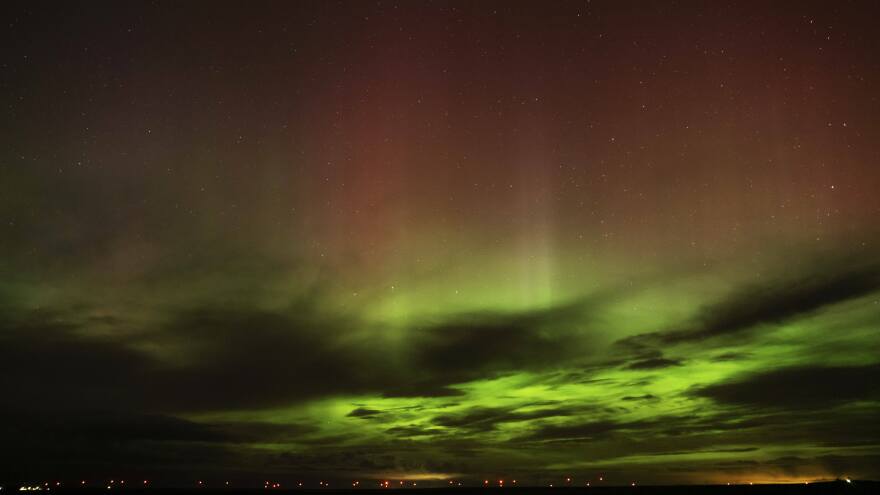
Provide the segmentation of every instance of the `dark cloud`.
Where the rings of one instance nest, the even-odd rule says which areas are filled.
[[[682,366],[683,360],[663,358],[651,358],[649,359],[639,360],[632,363],[627,366],[627,369],[636,370],[646,370],[659,369],[678,366]]]
[[[250,309],[233,309],[205,308],[176,314],[164,331],[174,342],[194,356],[183,366],[171,372],[168,379],[176,384],[169,399],[180,404],[179,407],[222,408],[263,407],[301,402],[310,398],[368,391],[372,389],[369,383],[371,377],[361,371],[368,368],[364,359],[355,347],[338,342],[332,337],[339,334],[352,322],[340,321],[314,313],[315,302],[305,301],[292,310],[285,312],[267,312]]]
[[[150,332],[137,331],[125,336],[92,331],[95,325],[110,326],[128,324],[120,318],[81,318],[88,308],[29,311],[7,298],[0,307],[0,404],[17,414],[4,422],[15,426],[16,435],[5,435],[6,445],[29,454],[20,457],[36,464],[37,456],[44,456],[43,466],[68,457],[78,458],[77,470],[107,464],[125,466],[148,462],[159,465],[170,459],[186,470],[195,465],[177,456],[192,452],[207,461],[223,458],[225,466],[243,462],[236,446],[264,442],[289,442],[318,447],[343,445],[347,437],[316,436],[314,426],[272,424],[242,421],[202,424],[177,418],[182,413],[279,407],[337,395],[373,393],[386,395],[439,396],[460,394],[452,384],[525,368],[538,369],[557,365],[556,358],[571,356],[574,346],[544,329],[567,322],[572,308],[513,315],[484,315],[421,327],[412,343],[409,359],[397,362],[362,350],[368,342],[339,338],[359,322],[319,313],[317,296],[307,295],[284,311],[264,311],[245,301],[223,305],[197,304],[190,308],[172,308],[160,313]],[[497,423],[571,414],[559,408],[534,411],[492,409],[436,418],[437,422],[470,431],[494,427]],[[438,434],[434,429],[410,429],[389,430],[390,436],[401,439]],[[351,417],[376,418],[382,411],[359,406],[348,413]],[[55,441],[54,452],[27,451],[27,443],[36,440],[40,443]],[[29,413],[52,410],[39,421],[26,421]]]
[[[757,447],[743,447],[739,448],[709,449],[698,451],[702,453],[734,453],[753,452],[760,449]],[[659,452],[654,453],[654,455],[662,456],[675,455],[691,455],[697,452],[693,450],[671,450],[673,451]]]
[[[367,419],[375,416],[381,414],[381,411],[373,409],[363,407],[359,407],[354,409],[347,414],[348,417],[352,417],[363,418]]]
[[[40,409],[48,403],[59,410],[76,409],[124,409],[141,406],[140,395],[149,396],[157,391],[145,386],[153,370],[149,360],[115,341],[85,338],[75,333],[80,327],[64,320],[60,315],[45,311],[20,311],[0,315],[0,388],[6,392],[0,398],[0,402],[13,406]]]
[[[85,442],[128,442],[148,440],[158,442],[226,442],[232,439],[228,432],[213,426],[162,415],[95,411],[84,414],[53,415],[49,412],[19,412],[8,410],[0,415],[0,424],[6,425],[4,439],[8,441],[24,436],[48,439],[76,439]],[[17,425],[14,429],[7,425]]]
[[[450,387],[441,383],[447,381],[441,376],[431,376],[427,378],[423,377],[408,383],[389,383],[388,387],[380,392],[384,398],[413,398],[420,397],[431,398],[454,397],[464,395],[464,392]],[[461,381],[458,379],[453,379],[457,383]]]
[[[289,404],[314,397],[369,390],[366,377],[357,371],[361,367],[355,349],[339,346],[323,336],[337,327],[335,323],[301,314],[271,313],[253,310],[204,308],[173,314],[149,344],[179,350],[186,356],[183,362],[171,366],[135,349],[138,340],[122,342],[107,338],[85,336],[80,327],[49,314],[26,314],[4,329],[0,338],[0,384],[24,404],[40,404],[49,396],[64,409],[94,407],[169,411],[228,409]],[[15,373],[27,368],[29,373]]]
[[[213,429],[224,433],[227,442],[239,444],[269,442],[267,443],[304,442],[319,430],[316,425],[309,423],[274,423],[251,421],[227,421],[223,422],[211,422],[205,423]]]
[[[739,291],[720,303],[706,308],[698,319],[699,323],[695,329],[663,334],[663,340],[670,343],[702,339],[730,334],[749,329],[760,324],[777,324],[815,311],[823,307],[864,296],[880,289],[880,265],[861,266],[853,268],[848,261],[843,266],[830,272],[819,272],[796,278],[775,280],[765,285],[749,287]]]
[[[437,426],[474,431],[486,431],[494,429],[498,424],[510,422],[527,421],[551,417],[570,416],[584,411],[584,408],[574,408],[558,407],[524,411],[516,408],[499,408],[480,407],[470,409],[460,413],[435,416],[432,421]]]
[[[751,356],[751,354],[746,352],[726,352],[713,356],[711,359],[718,362],[733,361],[745,359]]]
[[[456,396],[462,394],[451,385],[525,369],[538,369],[555,366],[580,353],[579,345],[570,333],[548,331],[569,323],[583,309],[578,305],[567,305],[547,310],[517,314],[483,314],[413,329],[405,359],[390,360],[362,350],[370,341],[338,340],[334,338],[359,325],[359,321],[333,318],[314,312],[320,301],[305,300],[291,311],[272,313],[247,309],[202,308],[175,314],[165,328],[165,333],[180,341],[184,348],[190,347],[197,359],[174,371],[175,398],[184,407],[192,395],[204,394],[193,401],[201,407],[249,407],[298,402],[315,397],[360,393],[379,393],[385,396],[432,397]],[[189,393],[179,394],[187,383],[193,385]]]
[[[452,385],[516,370],[554,366],[576,351],[567,338],[544,329],[565,321],[572,307],[512,316],[487,315],[421,328],[404,361],[391,361],[362,351],[367,342],[337,339],[360,322],[317,313],[318,301],[304,298],[285,311],[268,312],[243,305],[225,307],[202,305],[191,309],[169,310],[158,326],[158,331],[121,340],[89,335],[88,326],[63,312],[29,312],[8,308],[1,318],[0,383],[25,403],[37,404],[48,394],[65,408],[88,408],[97,403],[106,408],[138,408],[149,411],[191,411],[272,407],[343,394],[376,393],[388,396],[436,397],[461,395]],[[166,349],[176,363],[169,365],[162,356]],[[30,372],[20,377],[14,370],[29,368]],[[155,350],[158,355],[139,350],[146,347]]]
[[[411,351],[409,356],[410,381],[398,390],[386,390],[385,395],[409,396],[413,394],[435,396],[455,395],[459,392],[449,389],[447,385],[500,375],[506,372],[553,368],[590,354],[590,349],[586,348],[583,329],[574,325],[598,301],[610,296],[603,294],[592,299],[559,306],[548,309],[514,314],[504,313],[483,313],[459,316],[434,324],[418,326],[412,329]]]
[[[854,263],[850,257],[838,255],[825,260],[823,269],[817,269],[797,277],[780,277],[772,279],[764,284],[740,289],[721,301],[704,307],[695,319],[682,329],[669,329],[627,337],[616,342],[617,346],[639,357],[659,353],[658,348],[674,344],[703,341],[707,339],[732,335],[748,331],[762,324],[780,324],[793,319],[811,314],[827,306],[859,298],[880,290],[880,265],[859,263]],[[716,356],[715,360],[730,360],[745,357],[748,353],[726,353]]]
[[[805,409],[741,408],[699,416],[668,416],[658,417],[656,427],[652,429],[652,438],[672,437],[676,443],[694,442],[704,448],[707,442],[716,445],[764,444],[769,441],[777,445],[798,445],[803,443],[805,432],[809,431],[809,440],[819,445],[836,446],[859,446],[876,444],[880,438],[880,429],[875,419],[880,410],[880,403],[867,407],[836,409],[833,415],[828,415],[825,408]]]
[[[196,423],[173,417],[152,414],[146,415],[133,412],[99,411],[60,414],[53,412],[49,405],[41,412],[8,409],[0,415],[0,432],[5,447],[0,450],[0,462],[3,466],[3,475],[16,479],[24,479],[48,473],[61,477],[100,476],[114,476],[118,473],[141,473],[148,469],[165,473],[186,472],[203,469],[215,469],[210,466],[243,464],[240,449],[231,448],[229,442],[235,441],[229,432],[215,426]]]
[[[694,395],[708,398],[723,404],[765,407],[785,409],[805,409],[826,408],[850,402],[880,400],[880,363],[862,366],[839,366],[833,367],[811,366],[786,368],[752,375],[734,381],[709,385],[695,390]]]
[[[642,425],[638,423],[622,423],[610,420],[594,421],[563,425],[546,425],[538,428],[530,434],[522,438],[522,440],[542,441],[547,440],[594,440],[606,438],[617,432],[633,428],[641,427]]]
[[[398,437],[406,438],[431,435],[442,434],[444,430],[437,428],[424,428],[417,426],[410,425],[408,426],[401,426],[389,428],[385,431],[389,434]]]
[[[656,401],[660,398],[652,394],[643,394],[645,395],[633,396],[625,396],[620,399],[626,401]]]

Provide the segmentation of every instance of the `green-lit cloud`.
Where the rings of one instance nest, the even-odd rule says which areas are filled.
[[[25,468],[39,464],[66,471],[103,469],[144,470],[144,463],[167,472],[238,470],[242,476],[265,472],[292,477],[402,477],[423,478],[513,476],[538,482],[568,473],[638,475],[661,482],[832,475],[833,462],[866,470],[878,432],[874,420],[880,408],[880,375],[875,355],[877,314],[876,269],[841,261],[839,277],[831,266],[797,280],[770,277],[763,286],[731,291],[729,298],[708,302],[694,300],[695,311],[672,328],[612,340],[602,317],[632,295],[623,290],[533,311],[432,314],[410,326],[380,325],[371,318],[323,310],[322,291],[303,291],[284,307],[263,307],[264,297],[212,303],[210,297],[199,297],[189,306],[175,301],[138,323],[111,312],[96,316],[97,303],[34,308],[11,295],[26,294],[33,288],[8,286],[1,316],[5,424],[15,426],[8,436],[21,447],[7,463]],[[801,456],[800,467],[784,467],[792,455]],[[177,466],[181,454],[195,459]],[[690,470],[669,471],[670,466],[691,466]],[[850,330],[831,334],[827,330],[836,326]]]

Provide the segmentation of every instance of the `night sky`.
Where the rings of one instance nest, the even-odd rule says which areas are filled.
[[[169,484],[282,481],[411,480],[424,485],[517,478],[524,484],[605,479],[614,484],[789,481],[880,476],[880,46],[875,2],[416,2],[3,2],[0,15],[0,479],[150,479]]]

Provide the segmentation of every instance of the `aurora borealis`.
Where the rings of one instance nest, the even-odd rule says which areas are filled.
[[[381,2],[32,2],[3,4],[0,51],[0,433],[0,480],[148,477],[176,485],[200,479],[241,483],[407,479],[426,485],[516,478],[535,485],[571,476],[580,482],[602,476],[612,483],[707,483],[880,477],[880,65],[875,8],[870,2]]]

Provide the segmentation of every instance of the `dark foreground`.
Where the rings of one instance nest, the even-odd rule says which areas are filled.
[[[854,481],[850,483],[842,481],[808,483],[804,484],[730,485],[634,486],[572,487],[527,487],[503,488],[459,487],[453,488],[341,489],[229,489],[225,490],[156,488],[144,490],[120,490],[132,495],[264,495],[272,491],[273,495],[320,494],[354,494],[377,495],[390,492],[405,492],[410,495],[436,495],[448,493],[459,495],[488,495],[489,491],[497,495],[502,495],[498,492],[512,492],[516,495],[558,494],[565,495],[607,495],[624,494],[628,495],[661,494],[709,495],[720,494],[772,494],[776,495],[799,494],[870,494],[880,493],[880,482],[870,481]],[[106,495],[109,491],[96,489],[55,489],[51,492],[62,493],[95,495],[99,494]],[[5,487],[3,492],[17,491],[17,487]]]

